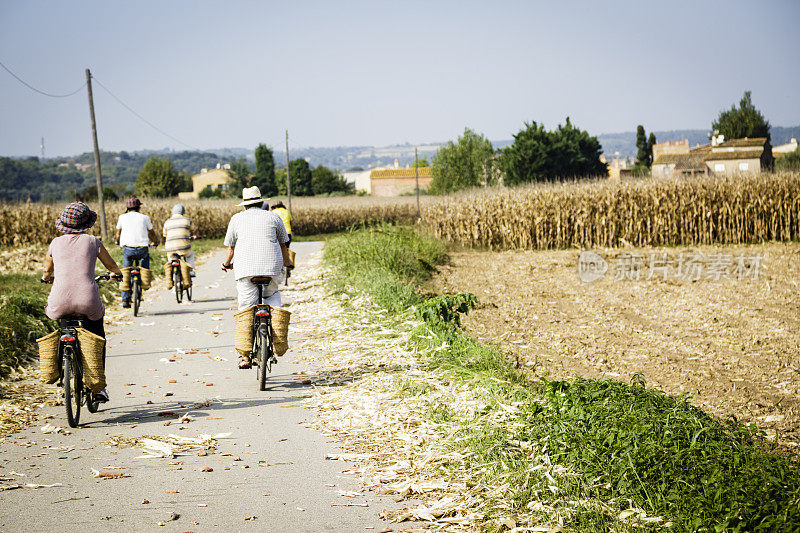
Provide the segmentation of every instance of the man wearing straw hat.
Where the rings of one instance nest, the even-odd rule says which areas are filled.
[[[262,210],[262,205],[270,199],[262,199],[260,189],[256,186],[243,189],[243,201],[236,205],[244,207],[244,211],[234,214],[229,223],[224,243],[229,249],[222,266],[226,270],[233,268],[236,280],[238,296],[238,309],[243,310],[258,304],[258,286],[251,281],[254,276],[270,276],[272,279],[265,293],[265,304],[275,307],[281,306],[280,284],[284,277],[284,266],[290,265],[287,244],[289,239],[282,221],[278,215],[270,211]],[[240,361],[240,368],[249,368],[249,361]]]

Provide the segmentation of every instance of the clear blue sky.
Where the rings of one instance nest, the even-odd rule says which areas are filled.
[[[28,83],[46,92],[67,94],[84,83],[85,68],[128,105],[164,131],[193,148],[252,147],[261,142],[280,147],[288,127],[292,146],[378,145],[452,140],[468,126],[493,139],[508,139],[529,119],[553,127],[570,115],[573,123],[593,134],[632,130],[641,123],[648,131],[708,127],[720,110],[738,102],[744,90],[752,90],[754,103],[774,125],[800,125],[800,3],[796,1],[559,1],[407,1],[397,2],[139,0],[135,2],[0,0],[0,61]],[[75,154],[92,150],[85,90],[63,100],[40,96],[0,69],[0,155],[38,155],[40,137],[45,136],[47,156]],[[101,87],[94,87],[101,150],[186,148],[146,125],[110,97]]]

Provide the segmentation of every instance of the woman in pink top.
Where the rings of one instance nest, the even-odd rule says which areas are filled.
[[[95,223],[97,216],[87,205],[81,202],[75,202],[66,206],[56,222],[56,228],[65,234],[54,239],[49,246],[44,262],[43,281],[53,283],[45,311],[48,317],[55,320],[72,315],[84,315],[89,319],[83,322],[86,329],[100,336],[105,337],[103,324],[104,308],[97,285],[94,280],[96,262],[98,258],[107,269],[112,272],[115,279],[121,279],[122,274],[119,268],[99,239],[86,233]],[[96,400],[107,401],[109,396],[105,390],[96,396]]]

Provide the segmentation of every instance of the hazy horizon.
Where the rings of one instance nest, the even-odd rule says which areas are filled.
[[[495,140],[508,140],[528,121],[534,120],[552,128],[569,117],[574,124],[594,135],[628,132],[643,124],[648,131],[707,129],[719,112],[737,103],[746,89],[772,126],[800,125],[800,67],[796,58],[800,38],[792,22],[800,19],[800,2],[781,1],[760,5],[736,0],[720,5],[679,1],[654,6],[620,1],[559,3],[502,1],[489,5],[466,1],[331,4],[323,2],[272,3],[181,1],[164,4],[148,1],[123,5],[88,1],[77,4],[10,1],[0,4],[0,61],[24,81],[42,91],[58,94],[71,93],[85,82],[85,68],[92,69],[100,148],[106,151],[253,147],[262,142],[282,151],[284,130],[289,129],[291,148],[439,143],[456,138],[467,126]],[[40,138],[44,137],[47,158],[92,151],[86,89],[66,98],[51,98],[35,93],[1,69],[0,154],[14,156],[39,155]],[[150,127],[113,98],[103,86],[161,131]]]

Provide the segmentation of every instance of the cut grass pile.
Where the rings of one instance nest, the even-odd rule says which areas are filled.
[[[444,257],[443,247],[432,239],[401,228],[359,231],[328,243],[325,260],[337,269],[333,286],[340,290],[368,292],[383,307],[398,314],[413,304],[427,323],[416,330],[410,343],[422,353],[433,354],[421,362],[437,380],[438,387],[425,387],[412,380],[400,393],[415,401],[445,387],[469,388],[485,407],[468,417],[441,401],[422,402],[425,417],[459,423],[456,438],[442,436],[460,462],[445,467],[470,472],[475,485],[497,488],[485,494],[484,510],[493,527],[500,523],[531,527],[553,518],[545,510],[555,510],[568,530],[598,531],[669,527],[669,531],[800,531],[800,476],[795,455],[777,452],[760,431],[732,420],[715,420],[683,398],[673,398],[649,388],[640,380],[630,384],[613,381],[586,380],[530,382],[494,348],[481,345],[463,334],[452,318],[456,308],[470,305],[469,297],[446,297],[424,305],[416,287]],[[541,456],[566,469],[559,475],[536,475]],[[502,424],[486,413],[506,412]],[[438,318],[429,317],[438,308]]]

